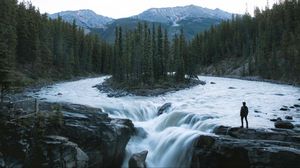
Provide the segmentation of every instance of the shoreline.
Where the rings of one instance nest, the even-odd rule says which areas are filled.
[[[29,90],[33,90],[40,89],[44,87],[56,84],[58,84],[66,82],[71,82],[84,79],[92,78],[96,78],[105,76],[109,76],[110,75],[100,74],[91,74],[87,76],[82,76],[72,77],[71,79],[53,80],[46,82],[38,82],[27,86],[21,87],[21,90],[17,90],[16,93],[19,93],[26,92]],[[274,84],[287,85],[291,86],[298,87],[300,88],[300,84],[293,84],[288,82],[276,80],[266,79],[264,79],[258,76],[248,76],[242,77],[244,76],[230,75],[220,75],[202,74],[198,74],[197,76],[215,77],[226,78],[243,80],[250,81],[265,82]]]
[[[108,98],[109,97],[122,97],[130,95],[141,96],[147,96],[145,97],[163,95],[170,92],[177,91],[184,89],[193,87],[199,85],[205,85],[206,83],[205,81],[192,79],[190,81],[186,81],[181,83],[179,83],[172,85],[172,81],[170,82],[157,84],[153,86],[140,86],[134,87],[124,86],[121,84],[114,84],[111,79],[112,78],[108,78],[102,83],[98,84],[94,86],[93,87],[97,88],[100,92],[107,93]]]
[[[96,78],[105,76],[109,76],[108,75],[102,74],[91,74],[87,76],[80,76],[74,77],[70,79],[58,80],[54,80],[46,82],[39,82],[23,87],[20,88],[16,90],[11,91],[8,95],[9,99],[13,101],[16,101],[22,99],[21,97],[26,98],[28,98],[28,92],[37,92],[44,87],[45,87],[66,82],[70,82],[85,79],[92,78]],[[257,76],[247,76],[245,77],[233,75],[225,75],[221,76],[217,75],[202,74],[198,74],[198,76],[202,76],[209,77],[213,77],[226,78],[242,80],[251,81],[264,82],[274,84],[285,85],[300,88],[300,84],[292,84],[287,82],[274,80],[264,79]],[[167,90],[162,93],[155,95],[147,95],[150,96],[156,96],[165,94],[169,92],[175,91],[196,86],[197,84],[196,85],[192,85],[182,88],[176,89],[174,88],[170,90]],[[113,94],[107,96],[116,97],[120,97],[130,95],[134,95],[136,94],[127,93],[124,95],[118,96],[114,96],[114,92]],[[120,93],[119,91],[123,91],[125,90],[120,89],[116,92]],[[106,93],[110,93],[110,91],[103,91]],[[99,88],[97,89],[101,92]]]
[[[49,87],[53,85],[62,83],[67,82],[77,81],[79,80],[91,78],[95,78],[105,76],[104,74],[91,74],[87,76],[81,76],[73,77],[69,79],[55,80],[43,81],[39,81],[35,83],[25,86],[23,86],[14,90],[10,90],[7,96],[7,98],[8,96],[10,101],[17,101],[26,98],[31,97],[33,97],[28,95],[29,92],[33,92],[34,93],[39,91],[43,88],[45,87]]]
[[[263,82],[274,84],[286,85],[295,87],[300,88],[300,84],[294,84],[282,81],[277,80],[265,79],[262,78],[258,76],[248,76],[242,77],[244,76],[228,75],[223,75],[223,76],[207,74],[199,74],[199,76],[214,77],[226,78],[235,79],[250,81]]]

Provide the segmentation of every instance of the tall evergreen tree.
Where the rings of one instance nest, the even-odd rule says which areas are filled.
[[[168,36],[168,32],[166,28],[164,32],[163,45],[163,52],[162,56],[163,68],[163,76],[166,76],[168,72],[170,69],[170,62],[168,61],[171,61],[170,56],[170,45]]]
[[[22,2],[18,4],[16,0],[3,0],[1,3],[1,37],[0,42],[1,56],[0,60],[2,75],[3,80],[12,79],[8,72],[12,72],[15,66],[18,75],[13,75],[21,79],[19,84],[27,84],[41,78],[47,80],[68,78],[73,76],[82,75],[89,73],[104,73],[104,68],[96,68],[98,64],[104,65],[104,61],[106,61],[106,66],[111,67],[109,61],[112,54],[112,50],[111,46],[99,38],[89,34],[85,34],[84,29],[76,27],[75,22],[71,25],[60,18],[52,20],[45,14],[41,15],[39,11],[30,3],[26,2]],[[106,73],[110,72],[107,67]],[[106,49],[101,52],[102,48]]]
[[[1,17],[0,24],[0,75],[1,103],[3,102],[4,94],[5,90],[8,88],[12,81],[12,75],[14,68],[14,61],[15,57],[17,40],[16,31],[16,15],[17,1],[15,0],[1,0],[0,5],[0,19]]]
[[[175,75],[177,83],[178,82],[180,82],[184,81],[185,76],[185,72],[184,61],[187,56],[186,43],[185,38],[183,32],[183,30],[182,29],[179,38],[178,40],[177,38],[177,43],[175,40],[175,44],[177,48],[175,51],[175,52],[179,52],[176,55],[176,75]]]
[[[191,58],[196,60],[196,64],[206,66],[215,65],[222,61],[235,60],[233,59],[240,60],[236,62],[244,62],[244,65],[234,65],[243,69],[244,75],[254,75],[269,79],[273,79],[287,81],[293,83],[299,83],[300,79],[298,74],[299,49],[297,44],[300,42],[298,37],[300,25],[300,18],[297,14],[299,13],[299,0],[285,0],[278,4],[274,4],[272,8],[267,8],[261,11],[258,7],[254,12],[254,17],[252,17],[248,14],[241,16],[235,16],[229,21],[225,21],[198,35],[194,38],[189,46],[191,51],[196,51]],[[225,72],[220,71],[220,75]]]

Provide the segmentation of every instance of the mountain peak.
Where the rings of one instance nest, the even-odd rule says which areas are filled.
[[[72,23],[74,19],[76,23],[76,24],[81,27],[86,28],[92,28],[90,27],[96,28],[100,28],[104,27],[104,25],[114,20],[114,19],[100,15],[97,14],[93,11],[89,9],[80,9],[82,10],[78,10],[70,11],[72,10],[66,11],[64,11],[56,13],[49,15],[50,18],[55,19],[59,17],[59,16],[63,18],[62,19],[70,23]]]
[[[133,17],[133,18],[154,22],[169,23],[173,23],[173,25],[177,25],[177,21],[178,22],[187,18],[202,18],[219,19],[224,20],[229,19],[231,18],[231,14],[222,10],[217,8],[216,10],[205,8],[191,4],[192,5],[184,6],[171,7],[163,8],[152,8],[145,11],[138,15],[134,16]]]

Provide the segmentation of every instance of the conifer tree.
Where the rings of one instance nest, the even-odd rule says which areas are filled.
[[[0,78],[1,104],[3,101],[5,92],[8,88],[12,81],[12,75],[14,68],[14,61],[15,57],[17,40],[16,31],[16,11],[17,5],[16,7],[17,1],[15,0],[1,0],[0,5],[0,16],[1,20],[0,23]]]

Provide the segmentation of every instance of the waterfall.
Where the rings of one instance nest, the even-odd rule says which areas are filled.
[[[148,155],[146,161],[147,166],[152,167],[189,167],[191,159],[193,144],[197,137],[202,134],[208,134],[201,131],[201,123],[206,120],[212,119],[214,117],[207,115],[198,115],[193,113],[173,111],[169,111],[169,112],[147,121],[142,121],[134,122],[135,126],[139,128],[136,136],[132,138],[127,146],[126,150],[127,150],[126,158],[122,166],[127,168],[128,164],[129,157],[134,153],[140,152],[144,150],[148,150]],[[211,127],[215,127],[212,124]]]
[[[131,138],[126,148],[126,157],[122,166],[127,168],[129,157],[134,153],[148,150],[148,155],[146,159],[146,163],[148,167],[189,167],[194,142],[200,134],[210,134],[215,126],[220,125],[240,126],[239,110],[242,101],[246,101],[249,106],[249,114],[248,118],[250,127],[270,128],[274,126],[270,119],[275,116],[284,118],[285,113],[277,113],[282,105],[291,106],[298,103],[298,99],[300,94],[300,89],[296,87],[252,81],[246,81],[233,79],[210,77],[203,77],[199,76],[199,79],[206,80],[208,84],[186,89],[160,96],[151,97],[131,96],[120,97],[118,98],[108,97],[106,93],[99,92],[94,86],[104,81],[108,77],[92,78],[71,82],[66,82],[43,88],[40,92],[31,94],[51,102],[67,102],[86,105],[103,109],[110,117],[121,118],[127,118],[132,120],[137,130],[138,134]],[[165,103],[172,103],[171,108],[161,115],[157,116],[158,109]],[[295,124],[300,123],[300,117],[294,117]],[[289,115],[297,114],[296,109],[289,111]],[[259,114],[254,114],[254,110],[264,112]],[[210,85],[210,80],[217,84]]]

